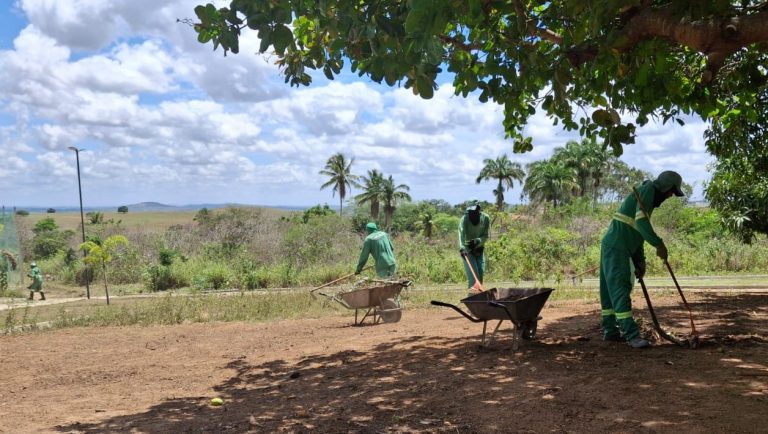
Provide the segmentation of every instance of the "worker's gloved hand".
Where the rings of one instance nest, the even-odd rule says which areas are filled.
[[[466,244],[467,248],[470,250],[474,249],[477,245],[477,240],[475,239],[471,239],[473,240],[469,240]]]
[[[643,279],[646,273],[646,263],[645,261],[641,261],[635,264],[635,276],[639,279]]]
[[[667,261],[668,257],[668,251],[664,243],[662,242],[656,249],[656,253],[658,257],[664,261]]]
[[[460,250],[460,254],[461,256],[465,256],[469,253],[468,252],[466,248],[461,248]]]

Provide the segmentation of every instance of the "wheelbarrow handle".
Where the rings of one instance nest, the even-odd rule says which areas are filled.
[[[350,274],[343,276],[332,281],[319,286],[311,290],[310,291],[310,295],[311,294],[320,289],[331,285],[338,282],[346,279],[355,275],[357,273],[350,273]],[[365,267],[361,270],[365,270],[371,267],[370,265]]]
[[[475,318],[468,314],[458,307],[454,305],[447,303],[441,302],[433,299],[430,303],[436,306],[447,307],[451,308],[459,313],[468,319],[473,322],[485,322],[485,320]]]

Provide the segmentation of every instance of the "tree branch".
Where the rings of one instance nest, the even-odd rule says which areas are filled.
[[[727,57],[734,52],[751,44],[768,42],[768,10],[736,16],[722,20],[713,19],[693,21],[688,21],[673,14],[668,7],[654,9],[646,8],[630,17],[620,35],[610,47],[621,52],[628,52],[644,40],[655,38],[665,39],[673,43],[693,49],[706,55],[708,59],[708,69],[711,74],[710,79],[715,75]],[[573,47],[566,54],[573,65],[577,67],[593,59],[598,51],[594,45]]]
[[[529,36],[538,37],[544,40],[546,40],[558,45],[562,45],[562,36],[548,29],[538,27],[535,22],[535,20],[529,18],[525,7],[522,0],[515,0],[513,3],[519,23],[526,28]]]

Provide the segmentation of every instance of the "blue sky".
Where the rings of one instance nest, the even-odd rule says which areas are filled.
[[[455,96],[447,76],[432,100],[424,101],[404,89],[387,87],[350,74],[331,82],[319,74],[310,87],[290,89],[268,55],[256,55],[259,42],[254,31],[244,34],[239,55],[227,55],[197,42],[193,30],[175,19],[193,17],[194,0],[12,0],[0,12],[0,200],[6,206],[75,206],[78,200],[75,156],[67,147],[85,148],[81,155],[84,206],[113,206],[149,201],[178,205],[194,203],[239,203],[259,205],[308,206],[339,201],[330,191],[318,189],[325,179],[318,174],[328,157],[339,151],[355,159],[353,170],[358,175],[375,168],[410,186],[413,199],[443,199],[456,204],[470,197],[492,200],[493,183],[474,184],[483,160],[505,154],[522,165],[550,156],[553,149],[579,137],[562,130],[541,114],[532,117],[525,132],[534,138],[534,152],[514,155],[501,127],[502,110],[497,106]],[[690,118],[685,126],[652,124],[638,130],[637,144],[627,147],[622,160],[655,174],[668,169],[680,171],[686,182],[697,185],[693,199],[701,198],[701,185],[710,178],[705,165],[713,159],[704,151],[703,122]],[[519,187],[506,197],[518,202]]]

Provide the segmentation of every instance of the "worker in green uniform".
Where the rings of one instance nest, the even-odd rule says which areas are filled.
[[[393,246],[386,232],[379,230],[375,223],[369,222],[366,226],[367,235],[364,241],[358,264],[356,269],[355,274],[359,274],[367,262],[369,255],[373,256],[375,264],[376,273],[379,278],[388,279],[393,277],[396,273],[396,263],[393,251]]]
[[[642,278],[646,270],[646,265],[643,245],[645,241],[656,248],[656,255],[666,262],[668,254],[667,249],[663,241],[655,232],[650,223],[651,212],[672,195],[683,196],[681,189],[682,177],[674,171],[664,171],[654,181],[646,180],[631,193],[623,202],[613,218],[601,244],[600,281],[600,296],[602,311],[602,319],[603,339],[607,341],[626,342],[633,348],[649,347],[649,342],[640,337],[639,329],[632,315],[630,293],[634,283],[633,272],[637,278]],[[638,203],[637,196],[643,203],[641,207]]]
[[[468,262],[472,266],[480,284],[482,284],[485,266],[484,255],[484,247],[489,235],[490,219],[488,215],[482,211],[480,204],[477,200],[470,200],[469,204],[460,220],[458,228],[459,248],[460,253],[465,259],[463,263],[468,282],[468,288],[474,287],[476,282],[469,267]]]
[[[28,275],[32,280],[32,282],[28,288],[30,291],[29,295],[28,300],[33,300],[33,296],[34,292],[40,292],[41,300],[46,300],[42,285],[43,285],[43,277],[42,273],[36,263],[32,261],[30,273]]]

